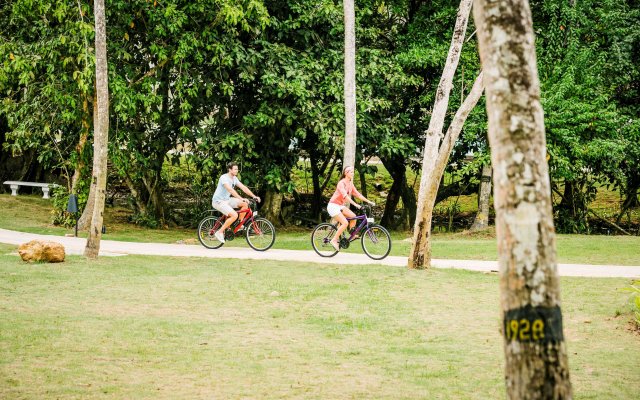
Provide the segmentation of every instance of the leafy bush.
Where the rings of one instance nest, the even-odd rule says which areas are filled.
[[[154,229],[158,228],[160,225],[159,221],[153,216],[146,213],[134,213],[129,219],[130,222],[143,227]]]
[[[76,222],[76,216],[68,212],[67,211],[68,202],[70,194],[65,186],[57,186],[53,188],[51,197],[53,202],[52,219],[52,224],[67,227],[73,227]],[[87,202],[88,196],[88,185],[81,183],[78,186],[78,192],[77,196],[78,208],[79,211],[77,217],[79,218]]]

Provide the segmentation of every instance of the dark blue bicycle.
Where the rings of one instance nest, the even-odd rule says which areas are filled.
[[[391,238],[389,233],[383,226],[373,223],[375,219],[367,217],[367,210],[371,213],[369,208],[365,206],[361,208],[361,213],[353,218],[347,218],[348,221],[357,220],[357,224],[347,237],[346,230],[342,234],[339,240],[339,245],[341,249],[347,249],[351,243],[359,238],[364,252],[371,258],[375,260],[380,260],[385,258],[389,253],[391,249]],[[331,257],[338,253],[330,242],[337,230],[337,226],[330,223],[321,223],[314,228],[311,237],[312,245],[317,254],[323,257]]]

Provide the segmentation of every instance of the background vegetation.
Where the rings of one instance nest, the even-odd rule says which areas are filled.
[[[276,223],[292,225],[319,219],[340,167],[343,128],[342,69],[342,4],[334,0],[168,0],[138,1],[110,0],[106,2],[111,103],[109,181],[110,198],[131,209],[130,221],[146,227],[191,226],[208,206],[213,184],[229,160],[241,161],[242,179],[266,200],[265,213]],[[538,66],[541,78],[556,226],[563,233],[601,233],[640,230],[639,206],[640,166],[640,4],[636,1],[535,1],[531,1],[537,40]],[[79,193],[82,206],[89,186],[94,92],[93,5],[71,0],[13,0],[0,6],[0,178],[63,183],[56,205],[62,211],[69,192]],[[356,2],[358,133],[358,185],[381,204],[375,212],[388,228],[410,228],[415,214],[415,175],[436,86],[446,56],[458,1],[360,0]],[[474,203],[457,200],[458,196],[476,193],[482,164],[488,162],[484,105],[480,104],[472,113],[452,157],[439,198],[437,216],[447,228],[469,225]],[[479,65],[472,24],[456,77],[451,106],[454,111],[478,72]],[[606,211],[593,206],[603,193],[612,196]],[[68,225],[71,219],[59,212],[55,222]]]

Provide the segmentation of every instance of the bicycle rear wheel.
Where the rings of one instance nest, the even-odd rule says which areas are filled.
[[[246,238],[247,242],[254,250],[261,251],[266,251],[274,244],[276,235],[275,228],[271,222],[264,218],[257,218],[247,225],[246,232]]]
[[[321,223],[315,227],[312,233],[311,238],[312,246],[316,253],[322,257],[331,257],[338,253],[330,242],[334,237],[337,230],[335,226],[329,223]]]
[[[363,250],[369,257],[375,260],[380,260],[385,258],[389,253],[391,249],[391,240],[389,232],[383,227],[374,223],[367,228],[361,238],[361,242]]]
[[[218,230],[219,230],[222,225],[219,217],[212,216],[204,218],[199,224],[198,229],[198,238],[201,244],[205,247],[209,249],[217,249],[223,245],[213,234]]]

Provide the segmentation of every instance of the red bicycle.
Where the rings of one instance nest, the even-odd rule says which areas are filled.
[[[232,241],[238,236],[244,234],[247,242],[252,249],[259,251],[265,251],[272,247],[275,241],[276,233],[275,228],[271,222],[266,219],[261,217],[257,217],[256,202],[250,199],[248,208],[243,211],[238,211],[238,218],[225,232],[225,242]],[[200,221],[198,228],[198,239],[203,246],[209,249],[215,249],[219,248],[224,244],[216,239],[214,235],[224,223],[227,217],[225,215],[211,215]],[[216,213],[218,210],[207,210],[212,214]]]

